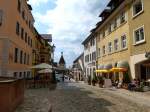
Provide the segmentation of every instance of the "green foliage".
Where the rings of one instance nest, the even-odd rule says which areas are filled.
[[[130,79],[129,74],[127,72],[125,73],[124,74],[123,82],[126,83],[130,83],[131,82]]]

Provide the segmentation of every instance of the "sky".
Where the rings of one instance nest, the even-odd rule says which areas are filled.
[[[39,33],[41,34],[48,33],[52,34],[53,43],[54,43],[56,47],[55,52],[55,61],[58,62],[61,55],[61,52],[63,52],[64,56],[67,66],[71,66],[73,62],[83,51],[83,46],[81,43],[87,38],[90,33],[90,30],[94,28],[95,28],[96,23],[101,20],[98,16],[104,9],[109,1],[110,0],[29,0],[29,5],[30,3],[33,9],[32,13],[35,19],[35,26]]]

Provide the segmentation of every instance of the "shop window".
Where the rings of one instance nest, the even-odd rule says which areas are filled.
[[[141,43],[141,42],[145,41],[144,32],[144,27],[142,27],[134,31],[135,44]]]
[[[121,37],[121,43],[122,49],[123,49],[127,48],[127,44],[126,35],[125,35]]]
[[[111,53],[112,51],[112,43],[110,41],[108,44],[108,52]]]
[[[118,39],[115,39],[114,42],[114,50],[117,51],[119,50],[119,43]]]
[[[143,11],[143,4],[142,0],[138,0],[134,2],[136,3],[133,4],[133,16],[135,16],[139,14]]]
[[[16,34],[19,35],[20,25],[18,21],[16,24]]]
[[[4,11],[0,10],[0,27],[2,25],[3,19],[3,12]]]

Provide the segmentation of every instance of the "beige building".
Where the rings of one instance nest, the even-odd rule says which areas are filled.
[[[27,2],[27,0],[9,0],[11,1],[4,0],[0,0],[0,75],[2,76],[6,76],[13,77],[13,76],[21,78],[24,77],[30,77],[31,75],[31,70],[28,68],[32,66],[32,50],[34,38],[34,30],[33,26],[34,22],[34,19],[31,12],[32,8]]]
[[[150,22],[148,18],[149,16],[150,11],[149,7],[150,3],[148,0],[111,0],[108,4],[106,9],[100,14],[100,17],[102,17],[102,21],[98,23],[95,30],[95,34],[97,35],[97,66],[98,72],[106,74],[107,70],[110,75],[105,76],[109,77],[115,80],[117,79],[121,81],[122,81],[123,77],[124,77],[123,73],[128,73],[131,79],[135,78],[144,79],[146,79],[145,80],[150,78],[150,63],[148,58],[150,58],[150,43],[149,36],[150,34],[148,30],[149,30],[149,26]],[[146,56],[144,55],[147,54]]]

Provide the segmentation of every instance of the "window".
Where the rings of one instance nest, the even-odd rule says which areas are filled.
[[[18,60],[18,48],[15,48],[15,52],[14,61],[16,64]]]
[[[103,55],[105,55],[106,51],[105,50],[105,46],[103,46]]]
[[[29,62],[30,58],[28,53],[27,59],[27,63],[29,66]]]
[[[24,53],[24,64],[26,64],[26,53]]]
[[[142,12],[143,10],[143,5],[142,0],[140,0],[136,1],[133,5],[133,16],[135,16]]]
[[[19,75],[20,79],[22,76],[22,72],[20,72]]]
[[[27,33],[25,33],[25,41],[27,44]]]
[[[108,28],[108,33],[111,33],[111,23]]]
[[[125,35],[121,37],[121,45],[123,49],[127,47],[127,44],[126,35]]]
[[[19,35],[20,25],[18,21],[16,24],[16,34]]]
[[[17,78],[17,72],[14,72],[14,78]]]
[[[96,60],[96,52],[93,52],[92,55],[92,60]]]
[[[135,44],[137,44],[144,41],[145,40],[144,35],[144,27],[142,27],[138,29],[134,31],[135,38],[134,36],[135,40]]]
[[[118,39],[115,39],[114,42],[114,49],[116,52],[119,48],[119,43]]]
[[[92,59],[92,55],[90,53],[90,62]]]
[[[2,25],[3,17],[3,12],[4,11],[0,10],[0,27]]]
[[[18,7],[17,8],[20,13],[21,11],[21,4],[20,0],[18,0]]]
[[[98,57],[102,56],[101,55],[101,50],[102,49],[98,48]]]
[[[114,22],[114,29],[116,29],[117,25],[117,19],[115,19]]]
[[[110,41],[108,44],[108,52],[111,53],[112,51],[112,43]]]
[[[21,49],[20,54],[20,64],[22,64],[22,61],[23,57],[22,59],[23,55],[23,51]]]
[[[32,38],[31,40],[31,48],[32,46]]]
[[[86,55],[85,58],[85,62],[89,62],[89,55]]]
[[[28,37],[28,45],[30,45],[30,37]]]
[[[26,78],[26,72],[24,72],[24,78]]]
[[[31,26],[31,21],[29,19],[29,24],[28,22],[29,25],[29,29]]]
[[[23,40],[24,36],[24,30],[25,29],[21,28],[21,37]]]
[[[102,36],[104,39],[105,35],[105,31],[103,31]]]
[[[25,11],[23,9],[22,14],[22,18],[25,19]]]
[[[122,12],[120,16],[120,24],[124,23],[125,21],[125,12]]]

